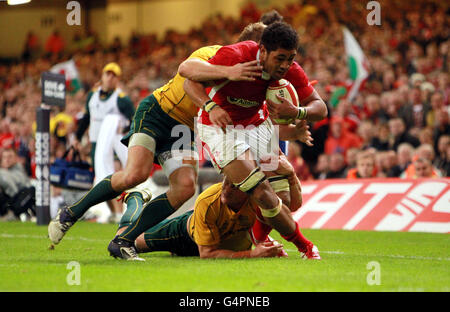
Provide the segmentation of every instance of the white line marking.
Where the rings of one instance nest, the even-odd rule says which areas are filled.
[[[416,256],[400,255],[383,255],[381,254],[377,255],[363,254],[351,253],[347,253],[340,251],[321,251],[319,250],[320,253],[327,254],[334,254],[345,255],[354,256],[375,257],[386,257],[398,259],[402,259],[421,260],[427,260],[446,261],[450,261],[450,258],[445,258],[437,257],[439,258],[431,257]],[[298,252],[298,250],[291,249],[287,249],[285,248],[286,251],[291,252]]]
[[[16,239],[14,238],[34,239],[47,239],[49,238],[45,235],[34,235],[18,234],[14,234],[0,233],[0,238],[11,238]],[[65,237],[64,240],[78,240],[94,242],[107,242],[108,240],[95,239],[83,237],[75,236],[77,237]]]

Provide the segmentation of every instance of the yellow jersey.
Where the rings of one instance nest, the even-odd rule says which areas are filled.
[[[206,246],[218,245],[218,249],[224,249],[236,251],[249,250],[252,244],[249,236],[248,231],[254,224],[256,217],[255,213],[257,205],[252,203],[249,199],[238,212],[235,212],[226,205],[222,203],[220,199],[222,191],[222,182],[211,186],[199,195],[195,203],[194,212],[190,218],[188,226],[189,232],[196,244]]]
[[[198,109],[185,92],[183,86],[185,79],[177,73],[176,76],[163,86],[154,91],[153,94],[159,103],[162,109],[170,116],[181,123],[187,125],[194,131],[194,119],[197,115]],[[216,54],[217,50],[222,47],[218,45],[210,46],[203,47],[193,52],[188,58],[198,58],[202,60],[207,61]]]

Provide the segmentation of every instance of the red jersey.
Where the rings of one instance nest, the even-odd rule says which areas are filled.
[[[253,125],[257,126],[267,119],[269,113],[265,101],[267,88],[271,82],[270,78],[267,79],[257,78],[253,81],[232,81],[224,79],[214,82],[214,86],[206,88],[209,97],[230,115],[234,125]],[[253,41],[246,41],[222,47],[217,52],[208,62],[215,65],[232,66],[236,64],[255,60],[259,60],[259,45]],[[300,102],[311,94],[314,90],[301,66],[295,61],[290,67],[287,73],[283,78],[289,81],[296,89]],[[199,122],[206,125],[211,125],[209,118],[209,114],[202,110]]]

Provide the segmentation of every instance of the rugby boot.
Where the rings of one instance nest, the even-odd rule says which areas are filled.
[[[73,225],[78,219],[73,218],[68,211],[67,206],[59,209],[57,214],[55,218],[49,223],[48,228],[48,236],[54,245],[58,244],[61,241],[65,234]]]
[[[321,260],[321,256],[320,256],[318,248],[314,244],[310,243],[312,244],[307,244],[306,248],[302,251],[300,251],[302,258],[317,260]]]
[[[122,239],[117,236],[110,242],[108,246],[108,250],[111,256],[115,258],[119,258],[130,261],[145,261],[145,259],[138,257],[138,255],[134,242],[130,242],[126,240]]]

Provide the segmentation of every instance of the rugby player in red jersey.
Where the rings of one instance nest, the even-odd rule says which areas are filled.
[[[204,146],[208,151],[216,168],[223,173],[241,190],[248,193],[258,205],[265,220],[287,240],[293,242],[301,252],[309,258],[320,258],[317,248],[302,235],[287,206],[279,199],[267,180],[263,171],[270,171],[270,166],[264,166],[260,161],[268,158],[277,159],[278,149],[278,140],[274,135],[274,128],[269,118],[269,112],[265,100],[266,90],[270,83],[281,78],[289,80],[297,90],[301,106],[297,110],[297,118],[315,121],[323,119],[327,114],[326,105],[311,85],[304,71],[294,60],[297,52],[298,38],[297,33],[287,23],[273,23],[264,30],[260,44],[250,41],[246,41],[223,47],[209,61],[210,65],[230,66],[254,60],[263,68],[262,76],[250,81],[238,81],[224,80],[212,81],[212,85],[206,88],[206,94],[198,89],[203,87],[187,79],[184,86],[186,92],[195,103],[203,103],[197,123],[198,134]],[[198,81],[207,81],[215,77],[201,76],[198,72],[207,72],[200,69],[191,75]],[[183,71],[179,74],[192,78],[190,74]],[[283,101],[283,106],[293,105],[288,101]]]

